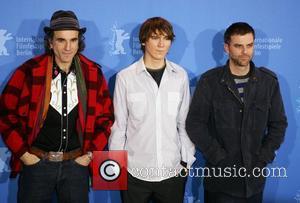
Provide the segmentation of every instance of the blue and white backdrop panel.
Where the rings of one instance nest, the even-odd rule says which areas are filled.
[[[264,202],[281,203],[300,202],[300,177],[299,173],[300,163],[300,140],[298,126],[300,111],[300,70],[299,65],[300,27],[300,2],[296,0],[267,0],[263,1],[257,0],[248,1],[232,0],[219,1],[215,0],[174,0],[170,1],[162,0],[141,1],[137,0],[124,1],[120,0],[101,1],[93,0],[63,0],[54,0],[50,1],[30,0],[25,1],[11,0],[0,2],[0,92],[15,68],[26,60],[36,55],[43,53],[43,27],[49,23],[49,19],[55,10],[62,9],[75,11],[80,20],[82,26],[87,26],[85,55],[101,64],[112,91],[114,84],[115,74],[141,56],[140,46],[138,40],[138,32],[140,24],[147,18],[155,16],[161,16],[169,20],[174,26],[176,38],[168,55],[169,59],[185,67],[190,77],[191,90],[195,87],[198,76],[205,71],[215,66],[225,63],[227,57],[223,50],[223,37],[224,30],[230,24],[237,21],[246,21],[254,27],[257,33],[254,61],[259,66],[265,66],[270,68],[278,74],[289,123],[285,141],[278,152],[272,167],[284,167],[287,171],[285,177],[268,177],[264,197]],[[0,202],[16,202],[17,180],[9,179],[10,169],[8,165],[10,153],[0,139]],[[185,198],[185,203],[203,202],[203,187],[201,178],[189,178],[186,189]],[[90,191],[90,202],[119,203],[120,199],[118,191]],[[197,152],[198,160],[193,167],[201,167],[204,163],[201,153]]]

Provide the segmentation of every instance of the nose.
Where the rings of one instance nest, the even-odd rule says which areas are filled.
[[[248,50],[247,47],[243,47],[242,49],[242,53],[247,54]]]
[[[160,38],[159,41],[158,45],[161,47],[163,47],[165,43],[165,39],[164,38]]]
[[[65,45],[65,50],[70,50],[71,46],[71,42],[69,42],[67,41]]]

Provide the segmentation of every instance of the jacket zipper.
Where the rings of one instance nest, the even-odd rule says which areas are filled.
[[[227,86],[228,89],[240,103],[243,105],[242,101],[241,100],[229,86]]]

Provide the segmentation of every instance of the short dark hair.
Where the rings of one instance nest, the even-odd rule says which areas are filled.
[[[141,46],[142,51],[145,52],[145,48],[143,44],[144,43],[150,38],[152,33],[156,33],[159,34],[164,33],[166,34],[168,39],[169,39],[173,42],[175,35],[173,31],[173,28],[170,22],[165,19],[161,17],[154,17],[147,19],[141,26],[139,34],[139,38]]]
[[[53,39],[54,33],[56,31],[50,31],[46,33],[45,32],[44,40],[44,44],[45,52],[50,55],[53,54],[53,50],[50,47],[50,41],[54,40]],[[78,38],[79,40],[78,49],[78,53],[82,52],[84,50],[85,46],[85,41],[84,43],[85,38],[82,32],[81,31],[77,31],[79,32]]]
[[[255,38],[255,32],[254,30],[248,23],[244,22],[237,22],[232,24],[231,24],[226,30],[224,34],[224,41],[226,44],[230,43],[231,37],[231,36],[236,35],[244,35],[250,33],[252,33],[254,40]]]

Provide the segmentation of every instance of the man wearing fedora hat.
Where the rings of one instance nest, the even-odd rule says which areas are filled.
[[[28,60],[15,71],[4,89],[0,101],[0,131],[4,141],[12,152],[11,167],[14,175],[20,172],[18,196],[18,202],[51,202],[54,191],[60,202],[88,202],[89,178],[89,164],[92,158],[92,151],[103,150],[107,143],[107,139],[110,134],[110,128],[114,120],[112,103],[106,81],[98,64],[79,53],[84,50],[84,36],[86,28],[80,28],[76,15],[71,11],[60,10],[53,13],[49,27],[44,27],[45,35],[45,54]]]

